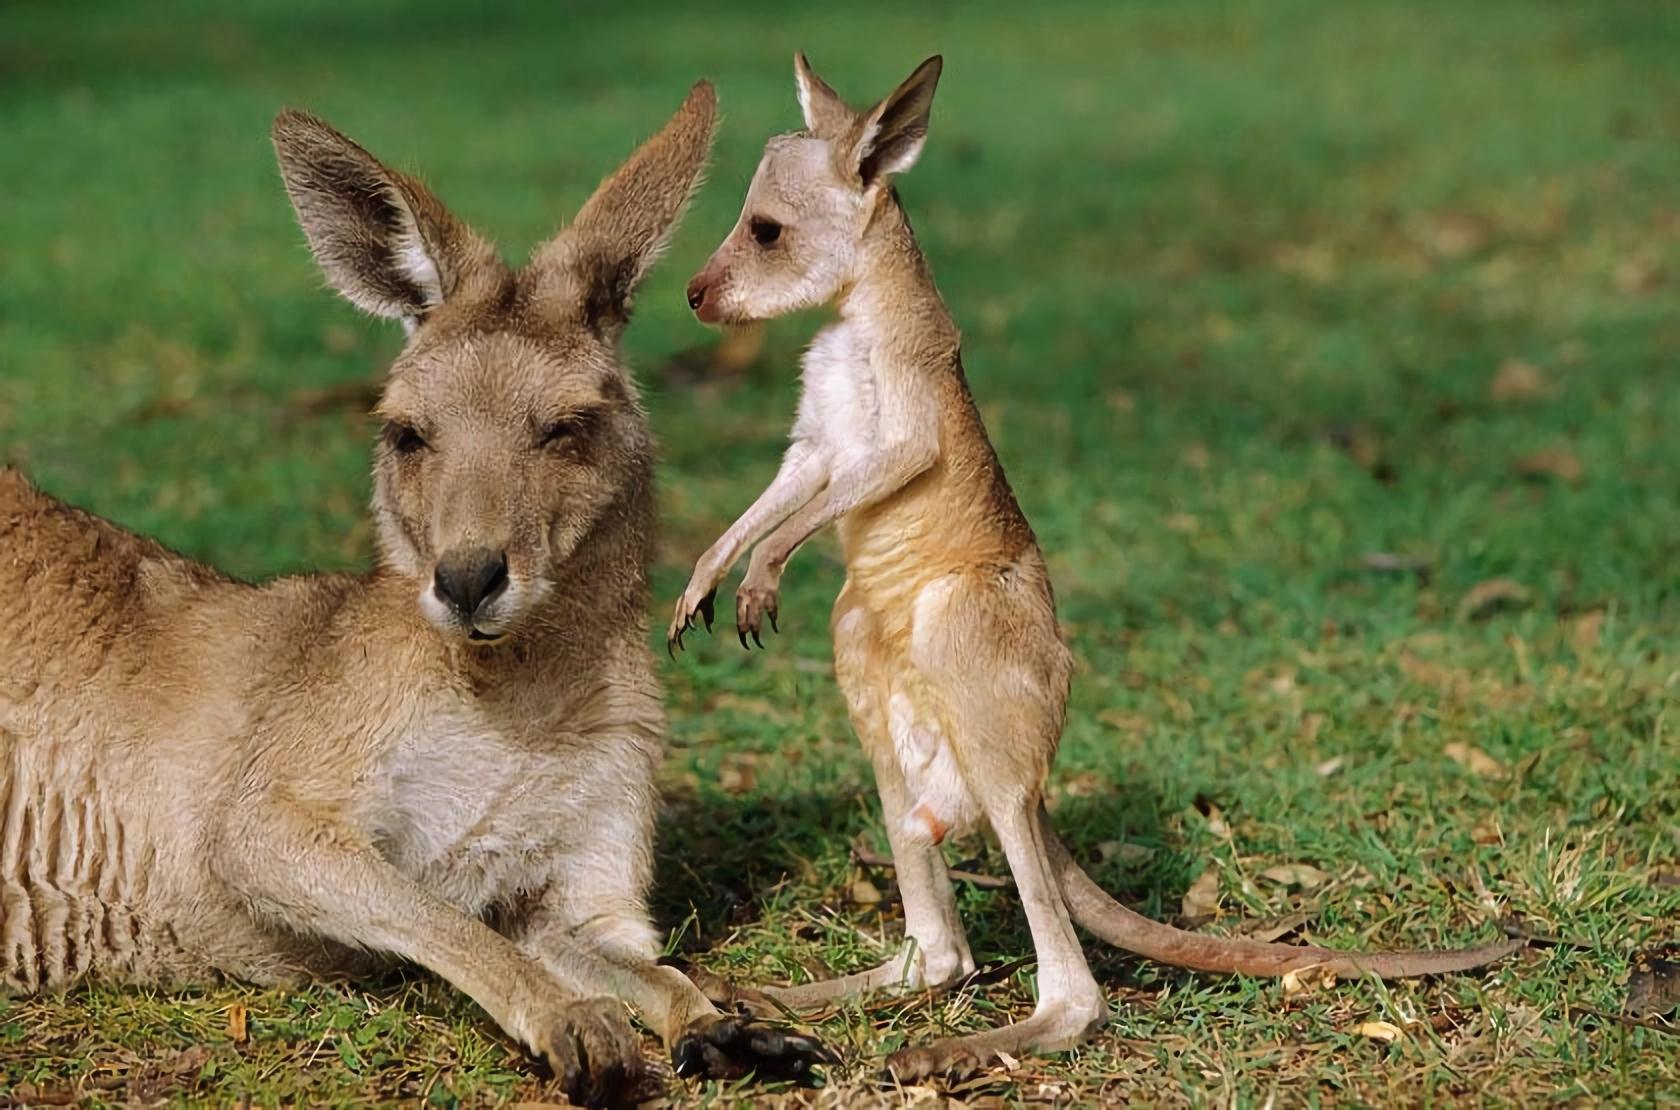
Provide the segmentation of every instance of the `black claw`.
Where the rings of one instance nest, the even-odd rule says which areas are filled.
[[[698,1035],[690,1033],[680,1038],[672,1050],[672,1058],[674,1070],[679,1077],[688,1078],[704,1074],[706,1066],[705,1045]]]
[[[751,650],[748,643],[746,630],[742,627],[738,626],[738,635],[741,645],[744,650]]]
[[[773,630],[779,634],[779,627],[777,622],[778,610],[772,607],[768,612],[768,617]]]
[[[761,649],[764,648],[759,633],[759,628],[755,625],[751,632],[754,643]]]
[[[712,630],[714,618],[714,604],[717,591],[714,587],[700,602],[699,612],[704,621],[706,630],[709,634]]]
[[[735,1078],[751,1072],[761,1078],[810,1082],[812,1066],[838,1064],[838,1056],[815,1038],[736,1018],[721,1018],[704,1027],[684,1034],[672,1048],[672,1061],[677,1074],[684,1077]]]

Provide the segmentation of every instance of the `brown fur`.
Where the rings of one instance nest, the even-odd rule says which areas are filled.
[[[775,482],[701,559],[677,607],[668,636],[676,646],[697,615],[709,620],[713,594],[733,563],[749,546],[753,553],[736,601],[742,645],[777,617],[780,574],[794,551],[818,528],[837,522],[848,574],[832,617],[836,672],[856,731],[875,768],[906,913],[907,948],[878,968],[830,982],[764,992],[786,1005],[824,1004],[860,990],[950,983],[974,969],[938,844],[950,832],[985,819],[999,836],[1030,923],[1038,959],[1038,1004],[1032,1016],[1014,1025],[899,1051],[888,1065],[902,1079],[968,1069],[997,1054],[1071,1047],[1103,1023],[1107,1007],[1072,930],[1075,922],[1118,945],[1155,959],[1210,970],[1272,975],[1314,967],[1333,974],[1417,975],[1481,966],[1521,946],[1512,941],[1459,952],[1361,954],[1193,935],[1140,918],[1096,888],[1056,839],[1043,810],[1043,791],[1062,731],[1071,671],[1042,554],[998,463],[961,370],[958,336],[889,182],[913,163],[925,138],[940,62],[932,58],[869,112],[853,112],[800,58],[795,69],[807,131],[770,139],[737,224],[690,285],[690,303],[705,322],[740,322],[832,302],[840,319],[820,332],[803,362],[804,389],[789,451]]]
[[[799,1070],[817,1057],[817,1046],[724,1020],[683,975],[655,964],[660,945],[645,912],[664,714],[646,640],[647,567],[652,533],[652,445],[644,412],[616,347],[632,294],[696,186],[711,142],[716,99],[702,82],[670,123],[603,184],[572,224],[516,272],[428,193],[313,117],[285,111],[273,132],[288,190],[327,279],[358,306],[404,320],[411,337],[393,366],[377,412],[388,424],[375,456],[379,565],[367,576],[315,575],[247,586],[43,495],[11,471],[0,476],[0,981],[13,992],[61,987],[85,975],[168,986],[223,975],[273,984],[403,958],[429,967],[474,998],[505,1031],[547,1059],[574,1099],[621,1099],[636,1090],[644,1065],[619,998],[638,1007],[686,1071]],[[485,572],[468,603],[447,591],[450,566]]]

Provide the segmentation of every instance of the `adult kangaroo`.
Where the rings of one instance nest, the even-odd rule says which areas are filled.
[[[600,186],[569,225],[515,270],[416,181],[390,169],[316,117],[286,110],[272,128],[282,174],[302,228],[330,284],[363,310],[402,321],[408,334],[376,408],[383,425],[375,455],[378,564],[369,575],[308,575],[249,586],[40,493],[15,471],[0,471],[0,981],[12,993],[60,987],[87,976],[168,986],[224,975],[260,983],[290,983],[394,958],[426,966],[472,997],[502,1028],[549,1062],[571,1098],[602,1103],[632,1096],[646,1067],[621,1001],[633,1004],[666,1042],[681,1073],[800,1072],[823,1054],[816,1042],[720,1015],[684,975],[655,963],[659,946],[646,909],[664,715],[646,636],[654,454],[646,417],[617,347],[633,295],[702,176],[717,113],[711,85],[699,83],[670,122]]]

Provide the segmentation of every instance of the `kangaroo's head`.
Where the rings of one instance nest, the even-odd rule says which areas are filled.
[[[571,223],[515,270],[417,181],[390,169],[319,119],[291,110],[276,118],[273,137],[286,187],[308,241],[331,286],[364,311],[402,321],[408,336],[375,411],[384,426],[376,452],[374,505],[385,572],[411,579],[423,615],[444,633],[488,644],[517,631],[598,531],[631,538],[610,573],[641,583],[651,491],[652,444],[643,409],[618,349],[634,291],[658,255],[701,177],[717,111],[713,88],[702,81],[667,125],[600,186]]]
[[[688,302],[703,323],[735,323],[768,318],[830,302],[853,282],[863,238],[890,192],[892,178],[913,166],[926,140],[932,101],[943,63],[938,55],[926,61],[901,85],[867,112],[854,111],[811,69],[802,53],[795,57],[796,86],[806,130],[771,137],[749,187],[739,221],[688,286]]]

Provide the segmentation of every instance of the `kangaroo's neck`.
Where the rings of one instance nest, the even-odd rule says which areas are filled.
[[[959,333],[938,291],[925,258],[895,193],[882,192],[876,210],[862,241],[856,278],[836,301],[840,318],[866,335],[874,348],[912,352],[917,361],[954,359],[960,343]]]

